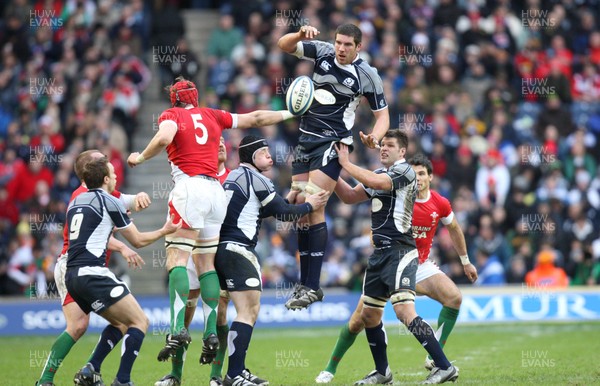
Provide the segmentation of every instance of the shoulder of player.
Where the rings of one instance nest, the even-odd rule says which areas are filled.
[[[416,178],[416,175],[414,171],[410,165],[406,162],[399,162],[394,164],[388,169],[388,173],[391,173],[401,175],[406,175],[410,178]]]
[[[100,197],[102,197],[103,201],[104,201],[105,205],[110,204],[114,205],[118,207],[123,205],[121,201],[117,198],[109,193],[101,189],[93,191],[99,193]]]
[[[380,79],[377,68],[376,68],[372,66],[363,59],[358,59],[360,60],[360,62],[356,64],[356,68],[360,71],[362,72],[369,77],[375,79]]]
[[[432,189],[430,189],[430,193],[431,197],[432,200],[441,203],[448,203],[449,205],[449,200],[436,191]]]
[[[253,178],[258,180],[269,186],[273,184],[271,180],[267,177],[265,176],[261,173],[254,169],[250,168],[245,168],[248,169],[250,174],[252,177]]]

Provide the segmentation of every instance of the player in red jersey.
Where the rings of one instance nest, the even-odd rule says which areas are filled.
[[[441,303],[443,307],[438,318],[438,329],[435,334],[443,348],[457,318],[462,299],[460,291],[453,281],[441,271],[435,262],[429,260],[430,251],[434,236],[440,221],[447,227],[455,249],[459,255],[466,275],[472,283],[477,280],[477,269],[469,262],[464,235],[452,211],[449,201],[438,193],[430,189],[430,183],[433,177],[432,163],[425,156],[419,155],[408,161],[415,171],[417,182],[417,197],[414,203],[412,228],[419,255],[419,265],[416,275],[416,292],[421,295],[425,295]],[[327,366],[315,379],[315,383],[330,383],[333,379],[338,365],[345,353],[351,346],[360,332],[364,330],[364,325],[361,319],[363,303],[361,299],[349,321],[342,329]],[[357,185],[354,189],[344,181],[340,179],[335,191],[344,203],[351,204],[368,200],[363,185]],[[425,367],[429,370],[435,370],[435,365],[429,356],[425,359]]]
[[[221,375],[223,361],[227,347],[227,337],[229,330],[226,313],[229,300],[227,291],[221,290],[217,315],[217,333],[219,340],[219,346],[216,357],[211,365],[210,386],[218,386],[222,384]],[[197,270],[190,253],[187,264],[187,271],[190,290],[186,306],[184,321],[184,327],[188,330],[195,313],[200,293],[200,286]],[[178,349],[172,359],[172,368],[171,373],[164,376],[159,381],[155,382],[155,386],[169,386],[176,385],[181,383],[184,362],[187,344]],[[217,176],[222,186],[230,172],[230,169],[226,168],[227,154],[224,137],[221,137],[219,147]]]
[[[36,384],[46,386],[53,385],[53,379],[60,365],[73,346],[85,332],[89,324],[89,316],[76,303],[66,289],[65,278],[68,245],[69,247],[68,227],[65,222],[63,230],[63,248],[55,266],[54,276],[58,292],[61,298],[61,303],[67,326],[64,332],[57,338],[52,347],[41,376]],[[98,150],[88,150],[81,153],[75,161],[75,173],[82,183],[71,195],[70,202],[82,193],[89,191],[82,179],[82,172],[84,165],[90,161],[105,156]],[[108,250],[120,252],[127,261],[130,267],[140,267],[144,262],[138,254],[123,243],[111,236],[108,243]],[[123,194],[115,189],[111,195],[122,200],[126,208],[137,210],[145,209],[150,203],[150,197],[145,193],[141,192],[136,195]],[[107,251],[107,265],[111,251]],[[102,338],[98,345],[103,343]]]
[[[201,364],[210,364],[215,357],[219,344],[216,328],[216,323],[220,286],[214,266],[214,257],[218,244],[220,228],[225,216],[227,205],[224,191],[217,178],[218,150],[222,131],[229,128],[248,128],[275,124],[293,116],[287,111],[256,111],[245,114],[234,114],[225,111],[198,107],[198,91],[194,83],[179,77],[174,84],[168,87],[172,107],[164,111],[158,119],[159,130],[147,146],[141,153],[135,152],[128,157],[128,164],[133,167],[159,154],[165,148],[172,168],[172,175],[175,185],[169,196],[169,213],[175,216],[175,220],[183,219],[182,229],[166,238],[167,259],[166,266],[169,273],[169,290],[171,309],[171,333],[167,335],[165,347],[159,352],[158,361],[164,361],[174,356],[178,348],[191,342],[191,338],[184,324],[184,315],[189,292],[189,283],[186,268],[190,252],[198,269],[205,323],[202,354],[200,360]]]

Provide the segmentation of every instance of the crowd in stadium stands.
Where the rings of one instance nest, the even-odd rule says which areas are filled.
[[[160,75],[165,85],[180,72],[198,82],[200,56],[208,68],[202,105],[242,113],[258,109],[284,109],[284,93],[294,77],[312,72],[312,63],[287,56],[276,47],[278,37],[307,23],[320,29],[319,39],[332,41],[334,28],[346,21],[355,21],[363,32],[361,57],[379,69],[390,109],[391,126],[407,130],[410,138],[409,155],[422,151],[432,160],[435,175],[432,187],[449,199],[466,236],[470,256],[480,272],[479,284],[527,283],[531,285],[566,285],[581,285],[600,284],[600,20],[600,7],[597,2],[447,0],[291,1],[248,1],[241,7],[221,4],[219,26],[209,37],[206,52],[189,53],[193,65],[162,67]],[[123,156],[129,152],[150,71],[142,56],[155,45],[185,47],[183,22],[172,0],[155,9],[145,9],[142,1],[89,0],[37,1],[32,8],[26,0],[16,0],[4,8],[0,37],[2,60],[0,67],[0,236],[0,293],[21,293],[33,282],[51,280],[52,266],[62,243],[60,230],[69,196],[79,183],[72,173],[73,159],[83,148],[96,147],[109,155],[117,170],[119,184],[126,180]],[[347,206],[333,196],[327,210],[330,235],[322,282],[327,286],[344,286],[358,291],[371,247],[369,205]],[[275,287],[296,281],[296,239],[292,225],[265,221],[257,251],[262,261],[265,288]],[[293,150],[298,138],[298,120],[290,120],[279,126],[255,130],[269,139],[276,167],[269,173],[281,193],[289,188]],[[439,230],[431,255],[457,284],[468,283],[447,231]],[[380,166],[377,151],[367,150],[356,138],[353,162],[375,169]],[[370,132],[372,125],[368,104],[359,105],[355,128]],[[236,130],[227,133],[230,169],[237,163],[236,147],[243,134]],[[33,27],[34,23],[55,23],[51,28]],[[190,5],[215,5],[210,1],[192,1]]]

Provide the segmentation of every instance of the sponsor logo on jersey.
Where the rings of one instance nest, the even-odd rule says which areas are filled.
[[[234,288],[234,286],[233,279],[226,279],[226,282],[227,288]]]
[[[331,67],[331,64],[325,61],[322,61],[320,65],[321,68],[325,71],[329,71]]]
[[[402,286],[410,286],[410,279],[408,277],[404,277],[402,280]]]

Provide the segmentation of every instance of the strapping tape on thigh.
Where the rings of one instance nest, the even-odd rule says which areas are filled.
[[[395,293],[391,295],[390,299],[391,299],[392,304],[403,303],[414,303],[415,297],[415,293],[411,291],[403,290],[400,291]]]
[[[212,240],[210,241],[196,241],[194,247],[194,254],[204,254],[215,253],[217,252],[218,244],[218,240]]]
[[[312,182],[309,181],[306,186],[305,188],[305,192],[312,195],[312,194],[316,194],[324,190],[317,185]]]
[[[291,188],[291,190],[295,191],[304,192],[307,184],[309,183],[306,181],[292,181]]]
[[[178,237],[171,237],[167,235],[165,238],[165,249],[173,248],[181,250],[185,252],[191,253],[194,247],[195,242],[193,239]]]
[[[197,306],[198,302],[198,298],[194,298],[192,299],[188,298],[186,304],[187,307],[189,308],[193,308]]]
[[[362,297],[365,308],[366,307],[383,309],[385,306],[387,302],[387,300],[380,298],[371,297],[366,295],[363,295]]]

